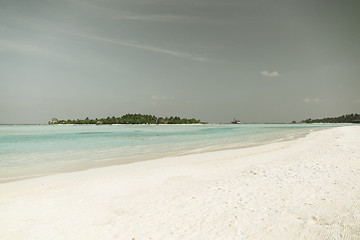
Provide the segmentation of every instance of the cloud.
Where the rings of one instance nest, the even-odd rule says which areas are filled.
[[[206,23],[213,24],[219,22],[210,19],[199,16],[189,15],[190,14],[185,15],[173,14],[149,14],[131,11],[119,10],[119,8],[111,8],[105,5],[101,2],[96,3],[96,2],[91,3],[87,0],[72,0],[75,1],[83,7],[91,10],[96,12],[96,14],[105,16],[113,19],[124,20],[144,21],[149,22],[149,21],[156,22],[172,22],[195,23]],[[147,0],[143,1],[144,7],[148,6]],[[120,6],[123,4],[119,1],[116,6]],[[136,5],[141,5],[141,3],[137,1]],[[191,2],[192,7],[195,3]],[[187,3],[182,2],[181,5],[185,4]]]
[[[151,96],[151,100],[150,102],[146,102],[145,105],[150,106],[157,106],[159,104],[165,103],[171,101],[172,101],[176,98],[173,96],[165,96],[153,95]]]
[[[281,75],[276,71],[271,72],[267,71],[262,71],[261,74],[265,77],[277,77]]]
[[[130,20],[147,21],[165,22],[176,21],[181,21],[188,20],[190,19],[185,16],[175,15],[170,15],[166,14],[162,15],[156,15],[152,14],[147,15],[143,15],[132,13],[122,13],[121,15],[117,14],[113,17],[116,19]]]
[[[195,61],[207,61],[208,59],[202,56],[188,53],[171,50],[157,47],[153,46],[135,43],[131,42],[123,41],[115,39],[99,36],[84,33],[76,32],[78,33],[72,32],[70,32],[66,31],[65,33],[85,38],[99,41],[113,44],[120,45],[133,48],[141,49],[149,51],[156,52],[164,54],[171,55],[176,57],[189,59]]]
[[[173,100],[176,98],[173,96],[162,96],[154,95],[150,98],[153,100],[165,100],[163,101],[168,100]]]
[[[353,103],[358,104],[360,104],[360,99],[357,99],[353,101]]]
[[[10,50],[23,53],[28,53],[47,54],[56,54],[56,53],[50,50],[34,45],[27,44],[13,41],[0,40],[0,48],[2,51],[9,50]]]
[[[306,103],[319,103],[320,101],[320,99],[318,98],[305,98],[303,101]]]
[[[97,41],[108,43],[155,52],[170,55],[175,57],[187,59],[200,62],[204,62],[210,60],[203,55],[189,52],[183,52],[175,50],[133,42],[134,41],[125,41],[94,34],[73,30],[65,30],[66,28],[60,24],[43,19],[34,17],[25,17],[21,15],[16,15],[14,16],[8,16],[7,19],[18,24],[25,25],[39,31],[47,31],[55,33],[59,32],[61,33]],[[113,9],[93,4],[83,0],[74,0],[72,1],[86,8],[92,8],[93,10],[101,11],[105,11],[101,14],[108,17],[113,14],[107,11],[111,11],[116,18],[122,19],[152,21],[161,21],[159,20],[168,21],[173,20],[188,19],[188,16],[174,15],[150,15],[138,14],[130,12],[117,11]],[[56,53],[49,50],[41,48],[41,46],[33,46],[24,44],[16,43],[12,41],[2,42],[0,38],[0,52],[9,49],[24,52],[54,54]]]

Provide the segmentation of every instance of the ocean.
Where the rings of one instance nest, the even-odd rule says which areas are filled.
[[[335,126],[329,124],[309,125],[294,124],[207,124],[205,125],[0,125],[0,183],[70,171],[76,171],[105,166],[148,160],[164,157],[174,156],[227,149],[249,147],[274,142],[290,140],[305,136],[309,132]]]

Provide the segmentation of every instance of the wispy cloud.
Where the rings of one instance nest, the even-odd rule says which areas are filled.
[[[360,104],[360,98],[355,100],[354,99],[353,103],[358,104]]]
[[[142,14],[131,12],[122,12],[120,13],[116,12],[113,14],[111,14],[107,17],[117,20],[141,21],[146,22],[160,22],[175,23],[194,24],[192,23],[201,24],[208,24],[217,25],[222,23],[218,20],[211,19],[198,16],[190,15],[186,15],[164,14]]]
[[[175,22],[194,23],[192,22],[200,23],[198,22],[205,23],[209,23],[214,24],[218,22],[211,19],[206,19],[202,17],[196,16],[198,15],[180,14],[158,13],[158,14],[129,11],[126,11],[121,8],[122,4],[121,2],[117,2],[117,7],[113,8],[110,8],[101,3],[92,3],[88,1],[80,0],[73,0],[73,1],[90,10],[102,15],[113,19],[122,20],[144,21],[149,22]],[[143,1],[144,8],[149,4],[148,1]],[[138,1],[135,5],[139,5]],[[193,1],[190,5],[194,5]],[[187,3],[181,3],[182,5]]]
[[[0,40],[0,51],[5,51],[9,50],[14,51],[25,54],[33,54],[52,55],[58,55],[57,53],[48,49],[40,47],[36,45],[33,45],[25,43],[13,41],[4,40]]]
[[[176,98],[173,96],[156,95],[152,95],[151,97],[151,101],[150,102],[146,102],[145,105],[152,106],[157,106],[159,104],[165,103],[171,101],[172,101]]]
[[[200,62],[211,61],[207,57],[201,54],[180,51],[141,43],[133,41],[125,41],[120,39],[116,39],[104,36],[81,31],[77,31],[76,26],[72,26],[74,30],[69,30],[68,26],[46,19],[28,16],[16,15],[15,13],[15,17],[11,15],[7,16],[8,20],[18,24],[24,25],[28,28],[34,29],[37,31],[49,31],[55,35],[58,33],[66,34],[79,37],[93,40],[101,42],[119,45],[134,48],[170,55],[175,57],[187,59]],[[117,9],[113,9],[87,1],[79,0],[70,0],[78,5],[77,7],[81,6],[84,8],[89,9],[105,17],[134,20],[155,21],[168,21],[184,19],[188,19],[188,16],[167,14],[148,14],[128,12]],[[4,51],[4,49],[11,49],[24,52],[41,52],[45,53],[47,49],[27,44],[15,43],[9,42],[0,42],[0,51]],[[46,52],[50,54],[50,51]]]
[[[162,96],[155,95],[151,96],[151,99],[154,100],[173,100],[176,98],[173,96]]]
[[[193,54],[182,52],[171,50],[153,46],[135,43],[124,41],[119,40],[106,37],[100,36],[84,33],[76,32],[78,33],[70,32],[66,32],[66,33],[74,35],[81,37],[98,41],[106,43],[109,43],[123,46],[140,49],[170,55],[176,57],[188,59],[195,61],[207,61],[208,59],[200,55]]]
[[[122,12],[119,14],[113,14],[115,15],[111,17],[114,19],[125,20],[147,21],[160,22],[171,22],[176,21],[174,22],[183,21],[190,21],[189,17],[179,15],[163,14],[141,14],[126,12]]]
[[[266,70],[267,71],[261,71],[262,76],[267,77],[277,77],[281,75],[276,71],[270,72]]]
[[[321,100],[318,98],[305,98],[303,101],[306,103],[319,103]]]

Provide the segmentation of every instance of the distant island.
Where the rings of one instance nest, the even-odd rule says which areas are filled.
[[[337,117],[331,117],[320,119],[312,119],[310,118],[302,121],[302,123],[360,123],[360,115],[356,113],[357,114],[349,114]]]
[[[59,120],[55,118],[51,119],[47,124],[99,124],[97,125],[104,124],[204,124],[206,123],[201,121],[193,118],[191,119],[176,117],[178,116],[172,117],[157,117],[153,115],[133,114],[127,114],[120,117],[113,117],[90,119],[88,117],[84,119],[70,120],[71,119],[65,120]]]

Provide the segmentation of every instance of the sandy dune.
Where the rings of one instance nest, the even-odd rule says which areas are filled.
[[[302,139],[243,149],[230,150],[184,156],[63,174],[9,183],[0,184],[0,239],[24,239],[28,240],[37,239],[73,239],[138,240],[225,239],[360,239],[360,126],[334,128],[315,132]]]

